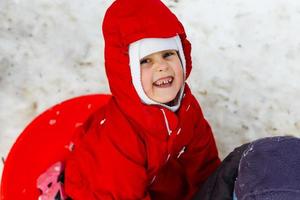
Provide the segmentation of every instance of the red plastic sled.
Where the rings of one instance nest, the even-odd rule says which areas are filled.
[[[37,200],[39,195],[39,191],[37,188],[37,178],[53,164],[58,161],[63,161],[70,152],[69,147],[73,135],[77,127],[79,127],[93,112],[106,104],[111,97],[110,95],[99,95],[93,95],[83,96],[68,100],[53,107],[43,113],[33,120],[20,135],[11,149],[5,163],[2,176],[0,198],[2,200]]]

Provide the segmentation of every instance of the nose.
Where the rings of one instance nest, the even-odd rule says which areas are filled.
[[[167,71],[169,67],[167,62],[162,59],[160,60],[158,60],[154,65],[155,69],[160,72]]]

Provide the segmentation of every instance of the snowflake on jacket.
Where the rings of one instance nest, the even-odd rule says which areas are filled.
[[[143,91],[144,87],[140,67],[145,61],[145,57],[151,61],[162,58],[163,60],[175,54],[157,54],[159,57],[149,57],[148,53],[154,53],[159,50],[176,50],[181,61],[184,80],[188,77],[191,70],[191,48],[183,27],[174,14],[161,2],[157,0],[133,0],[129,2],[125,0],[116,0],[106,12],[103,24],[103,33],[105,41],[105,67],[112,95],[108,104],[93,114],[81,129],[82,140],[75,145],[74,151],[66,163],[65,185],[67,194],[74,200],[88,199],[93,200],[123,200],[127,199],[162,200],[176,200],[191,199],[195,193],[211,173],[217,168],[220,163],[215,143],[210,126],[204,118],[200,106],[186,83],[182,84],[175,98],[171,103],[159,102],[156,96]],[[161,90],[165,91],[175,83],[176,76],[165,76],[155,79],[153,84]],[[159,38],[166,42],[167,49],[163,49],[162,45],[153,45],[160,41],[154,38]],[[138,60],[138,64],[133,60],[134,56]],[[149,40],[152,45],[145,45]]]

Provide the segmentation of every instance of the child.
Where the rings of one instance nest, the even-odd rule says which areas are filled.
[[[85,124],[82,129],[84,136],[80,143],[76,144],[73,152],[66,164],[65,181],[66,194],[75,200],[127,200],[190,200],[195,193],[206,179],[218,166],[220,162],[210,126],[204,118],[198,103],[185,82],[191,70],[190,44],[187,39],[182,25],[164,4],[158,0],[116,0],[106,12],[103,24],[103,31],[105,42],[105,65],[111,91],[112,97],[108,104],[95,113]]]
[[[218,170],[209,178],[198,195],[195,200],[277,200],[300,200],[300,139],[298,138],[287,136],[279,136],[260,139],[248,144],[246,144],[234,150],[229,156],[225,158]]]

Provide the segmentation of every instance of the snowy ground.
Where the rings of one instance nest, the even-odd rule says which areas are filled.
[[[203,110],[213,129],[222,158],[238,145],[260,137],[275,135],[300,135],[300,1],[292,0],[251,0],[246,1],[236,0],[211,1],[197,0],[169,0],[165,2],[176,14],[184,24],[189,38],[193,46],[193,70],[189,82],[194,93],[201,103]],[[74,0],[70,1],[52,0],[0,0],[0,156],[5,158],[14,141],[25,126],[45,109],[64,100],[84,94],[109,92],[103,65],[103,40],[101,32],[101,23],[105,11],[112,1],[96,0]],[[0,173],[3,166],[1,162]]]

